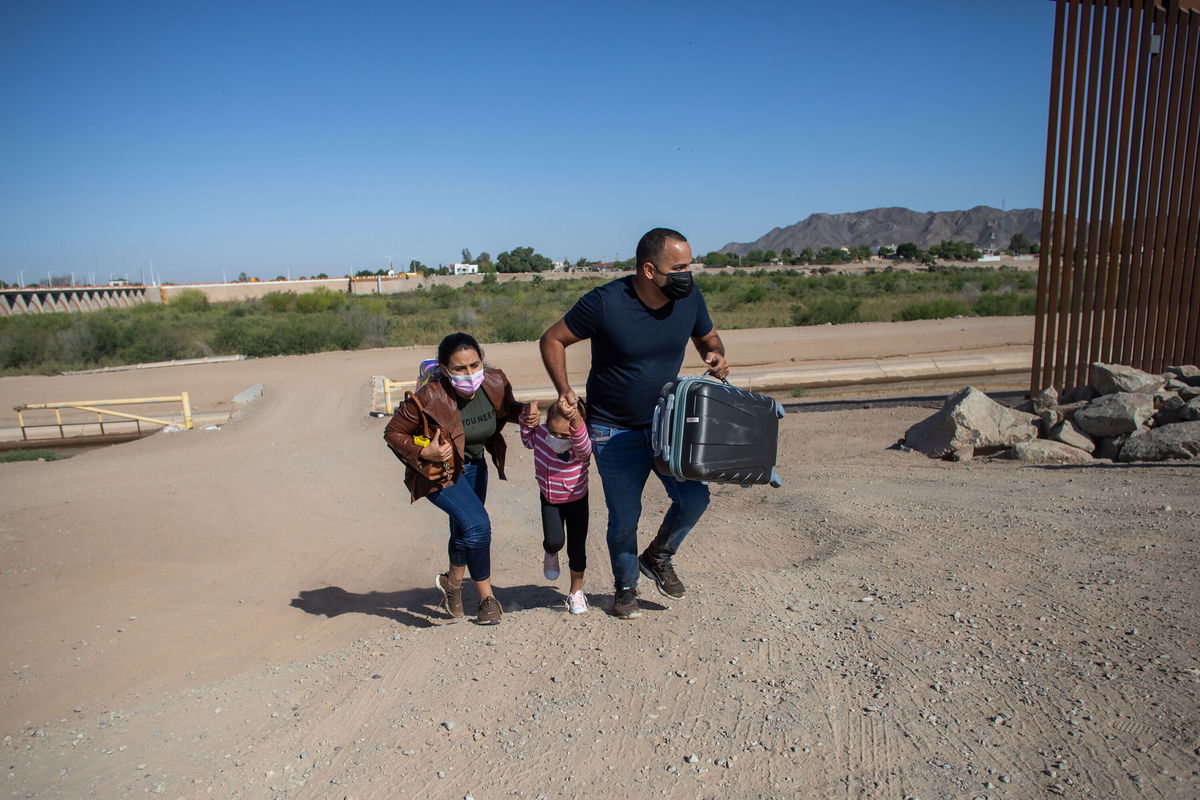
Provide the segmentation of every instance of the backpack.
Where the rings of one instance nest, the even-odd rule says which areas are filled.
[[[435,359],[427,359],[420,362],[418,369],[418,374],[415,387],[413,391],[418,392],[427,385],[436,381],[440,378],[439,360]]]

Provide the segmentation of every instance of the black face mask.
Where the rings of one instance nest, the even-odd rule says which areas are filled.
[[[690,294],[694,286],[692,273],[688,271],[666,273],[667,283],[663,286],[659,287],[665,297],[671,300],[676,300],[684,298]]]

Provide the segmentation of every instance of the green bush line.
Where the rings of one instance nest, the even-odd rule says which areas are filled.
[[[321,288],[305,294],[273,293],[259,299],[215,304],[197,290],[184,291],[166,305],[150,304],[91,312],[17,315],[0,319],[0,374],[52,374],[60,371],[236,353],[256,357],[378,347],[436,344],[448,331],[464,330],[486,343],[534,340],[586,291],[612,277],[546,280],[498,283],[491,275],[460,288],[437,286],[391,295],[351,296]],[[936,268],[927,272],[811,275],[795,271],[698,274],[697,281],[719,326],[726,329],[975,316],[1027,315],[1034,313],[1034,273],[980,268]]]
[[[53,461],[62,459],[63,457],[49,450],[37,449],[30,449],[28,450],[15,450],[0,452],[0,463],[8,463],[30,461]]]

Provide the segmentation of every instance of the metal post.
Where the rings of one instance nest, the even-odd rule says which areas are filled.
[[[193,426],[189,397],[187,392],[181,392],[180,396],[184,414],[185,428],[191,430]]]

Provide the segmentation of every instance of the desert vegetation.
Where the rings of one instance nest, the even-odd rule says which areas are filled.
[[[351,296],[321,288],[305,294],[274,293],[257,300],[215,304],[199,291],[185,291],[165,305],[151,304],[79,314],[34,314],[0,318],[0,374],[29,374],[224,354],[241,354],[254,357],[391,346],[435,344],[448,330],[467,330],[485,342],[533,341],[588,289],[612,279],[612,275],[554,280],[539,275],[529,282],[498,283],[493,275],[461,288],[435,286],[392,295]],[[801,271],[754,271],[698,275],[697,279],[719,328],[728,329],[977,316],[1027,315],[1033,313],[1035,274],[1002,269],[937,267],[918,272],[878,271],[871,274],[811,274]]]

